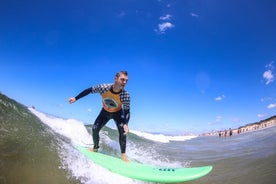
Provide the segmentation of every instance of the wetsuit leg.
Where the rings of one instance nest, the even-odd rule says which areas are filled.
[[[106,112],[103,108],[100,113],[96,119],[93,125],[92,131],[93,129],[93,135],[94,149],[98,149],[99,147],[99,139],[100,141],[99,133],[100,131],[106,124],[110,119],[111,118],[108,112]]]
[[[116,112],[116,114],[114,114],[113,118],[116,124],[119,134],[119,141],[121,152],[121,153],[125,153],[126,151],[126,135],[124,133],[124,127],[123,129],[124,123],[124,118],[122,118],[122,112],[118,111],[120,112]]]

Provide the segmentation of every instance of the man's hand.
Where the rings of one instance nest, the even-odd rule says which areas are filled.
[[[76,98],[72,97],[68,99],[68,102],[71,104],[75,102],[76,100]]]
[[[125,135],[128,134],[129,130],[128,125],[126,123],[123,127],[124,129],[124,133]]]

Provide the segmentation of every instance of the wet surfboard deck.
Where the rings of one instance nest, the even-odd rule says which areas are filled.
[[[140,163],[134,161],[126,162],[123,161],[119,158],[96,152],[91,152],[87,147],[77,146],[77,149],[95,163],[107,169],[112,172],[131,178],[144,181],[152,182],[167,183],[171,183],[188,181],[197,179],[206,175],[212,170],[212,166],[192,167],[187,168],[187,167],[174,168],[168,167],[161,167],[152,165],[148,165]]]

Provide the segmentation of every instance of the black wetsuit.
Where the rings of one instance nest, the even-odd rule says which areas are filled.
[[[130,114],[130,97],[128,93],[128,92],[123,89],[120,92],[116,93],[112,90],[112,84],[103,84],[95,86],[94,86],[83,91],[78,95],[74,98],[77,100],[91,93],[100,93],[102,97],[103,108],[93,124],[93,135],[94,149],[98,149],[99,147],[99,132],[106,124],[111,118],[115,121],[117,128],[119,132],[119,142],[121,150],[121,154],[126,152],[126,135],[124,134],[124,130],[123,126],[129,122]]]

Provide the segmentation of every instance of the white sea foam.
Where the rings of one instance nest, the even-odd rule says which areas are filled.
[[[41,112],[35,110],[31,108],[29,108],[30,111],[40,119],[43,123],[48,125],[50,127],[56,132],[68,138],[75,144],[79,145],[79,144],[83,145],[84,144],[89,145],[93,144],[93,141],[91,136],[87,131],[87,130],[82,122],[72,119],[63,119],[48,115],[45,114]]]
[[[73,145],[63,142],[59,151],[59,155],[62,162],[62,168],[68,169],[72,176],[78,179],[85,184],[141,184],[146,183],[141,181],[135,180],[122,176],[113,173],[95,164],[78,151],[72,146],[75,144],[81,144],[88,145],[93,144],[92,138],[90,134],[88,133],[86,128],[82,122],[76,120],[70,119],[67,120],[47,115],[31,108],[28,109],[40,119],[43,123],[47,125],[56,132],[61,135],[65,136],[71,140]],[[105,133],[101,133],[101,138],[105,143],[114,147],[114,141],[109,138]],[[129,149],[132,150],[132,148]]]
[[[197,137],[196,135],[182,136],[170,136],[162,134],[156,134],[148,133],[137,131],[131,131],[131,133],[133,133],[141,137],[143,137],[150,140],[157,142],[168,143],[171,141],[185,141],[190,140]]]

